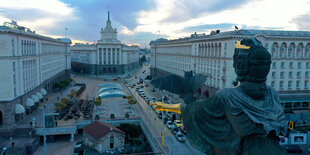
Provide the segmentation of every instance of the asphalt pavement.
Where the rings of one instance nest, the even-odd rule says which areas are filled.
[[[146,124],[149,125],[150,130],[152,133],[154,138],[159,142],[161,142],[162,121],[158,116],[157,114],[145,101],[136,91],[135,88],[129,88],[132,93],[135,97],[140,105],[143,111],[139,111],[141,118],[145,119]],[[205,154],[195,149],[191,146],[187,140],[186,139],[184,143],[177,141],[177,140],[174,135],[169,128],[165,125],[164,126],[165,144],[168,148],[169,153],[167,154],[176,155],[192,155]],[[166,95],[170,93],[166,92],[163,92],[158,90],[158,89],[154,92],[150,91],[153,87],[150,83],[150,81],[144,81],[150,86],[142,88],[148,98],[154,97],[158,98],[157,99],[163,95]],[[124,79],[127,80],[129,84],[130,83],[137,82],[140,78],[145,79],[146,76],[149,75],[149,70],[147,67],[143,67],[135,74],[129,79]],[[177,102],[178,98],[174,99],[172,99],[176,102]],[[141,72],[145,70],[145,74]],[[137,78],[134,77],[136,76]]]

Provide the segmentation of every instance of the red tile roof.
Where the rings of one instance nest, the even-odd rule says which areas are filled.
[[[84,127],[83,130],[85,132],[95,139],[97,140],[98,139],[102,137],[108,133],[112,131],[118,132],[119,133],[124,134],[126,133],[121,130],[115,127],[110,124],[98,121],[96,121]]]

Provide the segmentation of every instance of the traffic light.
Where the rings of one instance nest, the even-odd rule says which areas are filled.
[[[294,128],[294,123],[295,122],[291,121],[289,123],[289,129],[293,130]]]

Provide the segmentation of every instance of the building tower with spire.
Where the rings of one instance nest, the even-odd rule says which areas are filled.
[[[116,28],[113,29],[110,18],[110,13],[108,10],[108,16],[105,28],[101,28],[100,35],[101,33],[101,38],[96,43],[91,45],[87,44],[79,44],[71,47],[71,52],[72,64],[76,63],[80,63],[84,65],[83,73],[87,74],[104,75],[109,75],[124,74],[129,71],[131,71],[138,68],[139,64],[139,46],[128,46],[120,42],[117,38],[117,32]],[[73,71],[78,71],[82,69],[77,69]]]
[[[119,39],[118,41],[117,38],[117,32],[116,27],[114,30],[112,27],[110,19],[110,13],[108,10],[108,18],[106,22],[106,26],[103,30],[103,28],[101,28],[101,40],[100,38],[99,42],[111,42],[120,43]]]

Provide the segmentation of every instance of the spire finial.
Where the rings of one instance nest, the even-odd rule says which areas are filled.
[[[110,14],[108,10],[108,21],[110,21]]]

